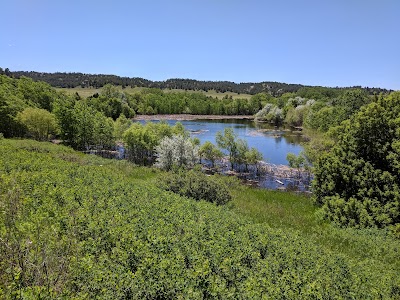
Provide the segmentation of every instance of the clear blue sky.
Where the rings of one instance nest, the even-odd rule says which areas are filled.
[[[237,82],[274,81],[329,86],[350,86],[354,85],[382,87],[400,90],[400,0],[282,0],[278,1],[246,0],[159,0],[155,1],[51,0],[1,0],[0,67],[26,71],[99,73],[133,77],[142,77],[152,80],[164,80],[170,78],[188,78],[202,80],[225,80]]]

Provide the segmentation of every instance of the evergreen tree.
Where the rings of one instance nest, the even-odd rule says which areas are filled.
[[[400,222],[400,92],[395,92],[387,97],[363,107],[349,120],[342,123],[343,124],[330,132],[335,138],[335,145],[331,151],[324,154],[319,158],[315,167],[314,196],[316,203],[321,205],[327,218],[342,225],[369,227],[383,227]]]

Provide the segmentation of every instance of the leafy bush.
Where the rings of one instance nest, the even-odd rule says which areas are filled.
[[[223,205],[230,201],[232,197],[226,184],[216,176],[208,176],[197,170],[186,171],[181,169],[174,172],[168,174],[168,175],[164,180],[165,189],[183,196],[189,197],[198,200],[203,200],[214,203],[218,205]]]
[[[255,120],[258,121],[263,121],[278,124],[282,123],[283,119],[283,111],[275,105],[268,103],[255,115]]]
[[[155,166],[166,170],[170,170],[173,166],[189,168],[193,167],[199,160],[198,150],[198,146],[194,145],[190,139],[185,137],[181,135],[175,135],[171,137],[166,136],[161,140],[159,145],[155,147],[157,157]]]
[[[143,125],[139,123],[133,123],[123,134],[123,141],[127,151],[127,158],[137,164],[144,164],[153,163],[155,156],[155,149],[164,137],[170,137],[173,135],[185,135],[184,128],[181,123],[177,122],[174,126],[169,126],[167,122],[152,123],[154,122],[149,122]]]
[[[35,108],[29,107],[20,112],[17,115],[17,119],[27,130],[28,134],[32,136],[35,140],[48,140],[50,134],[54,134],[57,130],[57,126],[55,116],[46,110]]]
[[[324,154],[318,159],[315,169],[314,193],[316,202],[321,206],[328,219],[345,226],[368,227],[383,227],[400,223],[400,133],[399,129],[400,121],[400,92],[395,92],[387,97],[363,107],[357,114],[337,128],[331,131],[331,135],[336,137],[335,145],[331,151]]]

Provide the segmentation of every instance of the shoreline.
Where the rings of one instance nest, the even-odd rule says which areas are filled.
[[[159,114],[155,115],[137,115],[132,119],[135,120],[140,121],[145,120],[143,121],[162,120],[176,120],[180,121],[193,120],[213,120],[232,119],[253,120],[255,116],[251,115],[201,115],[181,114]]]

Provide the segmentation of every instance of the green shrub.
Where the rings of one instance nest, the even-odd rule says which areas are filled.
[[[197,170],[186,171],[181,169],[171,173],[164,179],[164,188],[175,193],[198,200],[203,200],[214,203],[218,205],[222,205],[230,201],[232,197],[226,184],[221,179],[216,176],[208,176]]]
[[[316,203],[320,205],[327,219],[343,226],[362,227],[385,227],[392,225],[400,224],[400,133],[399,129],[400,121],[400,92],[394,92],[387,97],[363,107],[349,120],[344,121],[339,127],[333,129],[329,132],[335,139],[335,143],[332,149],[320,156],[315,166],[314,197]]]

